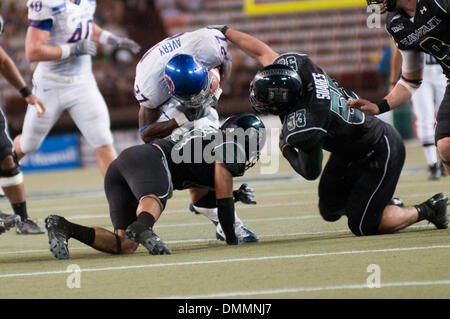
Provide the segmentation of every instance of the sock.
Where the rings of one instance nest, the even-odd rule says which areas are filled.
[[[137,217],[137,221],[144,225],[148,228],[152,228],[155,222],[155,218],[150,213],[143,211]]]
[[[95,238],[95,233],[94,228],[92,228],[72,223],[67,221],[67,225],[70,232],[70,237],[74,238],[83,243],[91,247],[94,242]]]
[[[429,166],[433,165],[437,163],[437,159],[436,146],[433,144],[424,144],[423,146],[423,150],[426,160],[426,161]]]
[[[417,209],[418,213],[418,218],[417,222],[419,222],[423,220],[427,220],[429,217],[429,207],[425,204],[427,203],[423,203],[421,204],[413,206]]]
[[[20,216],[22,221],[28,219],[27,209],[26,206],[26,202],[23,202],[19,203],[11,204],[12,207],[15,214]]]
[[[210,220],[214,222],[218,222],[218,211],[217,207],[213,208],[206,208],[193,205],[195,210],[199,213],[210,219]]]

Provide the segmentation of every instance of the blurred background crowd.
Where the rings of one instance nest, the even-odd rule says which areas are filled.
[[[193,30],[212,24],[226,24],[241,31],[251,34],[266,42],[279,52],[300,51],[306,53],[329,74],[338,80],[342,86],[354,90],[361,96],[376,100],[385,95],[387,89],[382,69],[378,67],[389,46],[389,40],[382,21],[380,28],[370,29],[366,26],[368,14],[365,7],[252,16],[245,14],[243,0],[117,0],[111,1],[97,0],[96,24],[119,35],[131,37],[144,48],[136,57],[127,52],[101,49],[94,59],[93,69],[101,91],[109,106],[113,129],[124,128],[137,128],[138,105],[133,94],[135,67],[142,55],[155,44],[168,36],[181,32]],[[13,58],[30,86],[34,65],[26,60],[24,49],[25,36],[28,25],[26,0],[1,0],[0,5],[0,13],[6,21],[5,33],[0,39],[0,44]],[[224,116],[240,109],[250,109],[248,98],[248,86],[258,67],[253,60],[231,47],[233,58],[233,68],[232,77],[224,91],[219,107],[219,113]],[[0,82],[0,102],[8,119],[12,136],[20,132],[26,106],[18,93],[1,77]],[[52,131],[74,130],[75,126],[66,114],[59,121]]]

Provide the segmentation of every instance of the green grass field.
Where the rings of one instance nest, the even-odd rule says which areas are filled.
[[[188,191],[176,192],[155,227],[155,232],[174,250],[172,255],[152,256],[142,247],[132,256],[116,256],[98,252],[72,239],[69,243],[71,259],[63,261],[56,260],[48,249],[47,235],[19,236],[12,230],[0,236],[0,298],[419,298],[450,298],[450,230],[437,230],[423,222],[397,234],[357,238],[348,231],[346,217],[335,223],[327,223],[320,218],[317,206],[317,182],[306,182],[294,174],[285,161],[281,161],[281,166],[278,176],[259,175],[259,167],[253,168],[245,178],[236,181],[236,186],[245,181],[255,188],[258,204],[253,206],[237,205],[238,214],[247,226],[260,236],[259,243],[230,247],[215,240],[215,228],[206,218],[188,212]],[[48,214],[58,214],[78,223],[112,229],[102,188],[103,179],[95,168],[74,171],[26,175],[25,179],[28,198],[29,215],[41,225]],[[416,204],[440,191],[450,195],[450,177],[433,182],[427,181],[423,156],[418,145],[409,142],[407,149],[407,162],[396,193],[407,204]],[[73,263],[81,268],[81,288],[67,288],[69,274],[66,268]],[[380,266],[381,288],[368,288],[366,282],[371,273],[366,270],[371,263]],[[0,210],[11,212],[10,204],[4,198],[0,203]]]

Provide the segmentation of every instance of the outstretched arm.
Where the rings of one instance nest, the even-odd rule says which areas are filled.
[[[103,45],[108,44],[118,48],[125,49],[129,50],[135,54],[137,54],[141,49],[140,45],[134,41],[128,38],[124,37],[119,37],[108,31],[104,30],[96,24],[94,22],[93,27],[93,33],[91,39],[93,41]]]
[[[235,234],[234,225],[235,220],[233,190],[233,178],[231,174],[224,163],[220,163],[216,162],[215,165],[214,175],[216,196],[218,211],[218,218],[223,230],[225,234],[227,244],[232,245],[239,244],[238,240]]]
[[[225,36],[238,47],[248,55],[256,60],[261,64],[265,66],[272,64],[275,58],[279,56],[279,54],[271,49],[269,46],[260,40],[248,34],[238,31],[234,29],[228,28],[225,33]]]
[[[6,78],[8,82],[16,88],[21,94],[28,104],[33,105],[37,110],[39,117],[43,115],[45,111],[45,108],[41,100],[38,99],[28,88],[22,76],[17,68],[15,64],[5,51],[0,46],[0,73]]]
[[[398,107],[409,100],[410,100],[415,91],[420,87],[423,71],[423,54],[412,51],[400,51],[403,59],[402,66],[402,76],[393,89],[382,101],[376,104],[364,99],[358,99],[352,100],[347,103],[347,106],[358,109],[369,115],[377,115],[389,111]]]

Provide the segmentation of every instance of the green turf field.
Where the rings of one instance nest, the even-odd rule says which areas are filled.
[[[98,252],[74,240],[69,241],[71,259],[63,261],[56,260],[48,249],[47,235],[19,236],[12,230],[0,236],[0,298],[418,298],[450,298],[450,230],[437,230],[423,222],[397,234],[357,238],[348,231],[345,217],[334,223],[327,223],[320,218],[317,207],[317,182],[307,182],[294,175],[285,161],[281,161],[279,175],[260,175],[258,167],[253,168],[246,178],[237,181],[236,186],[245,181],[255,188],[258,205],[253,206],[237,205],[238,214],[247,226],[260,236],[260,243],[230,247],[215,240],[215,227],[205,218],[188,212],[188,191],[176,192],[155,227],[155,232],[173,249],[173,255],[152,256],[142,247],[132,256],[115,256]],[[25,175],[29,213],[41,225],[48,214],[59,214],[74,222],[111,229],[106,200],[103,193],[101,176],[94,168],[67,172]],[[411,142],[408,146],[407,162],[396,193],[407,204],[419,203],[438,192],[450,193],[450,177],[434,182],[427,181],[421,148]],[[67,273],[67,267],[74,264],[81,268],[80,280],[81,288],[68,288],[67,280],[72,273]],[[379,265],[381,288],[367,288],[367,279],[371,274],[367,270],[371,264]],[[6,199],[1,199],[0,209],[6,212],[12,211]]]

